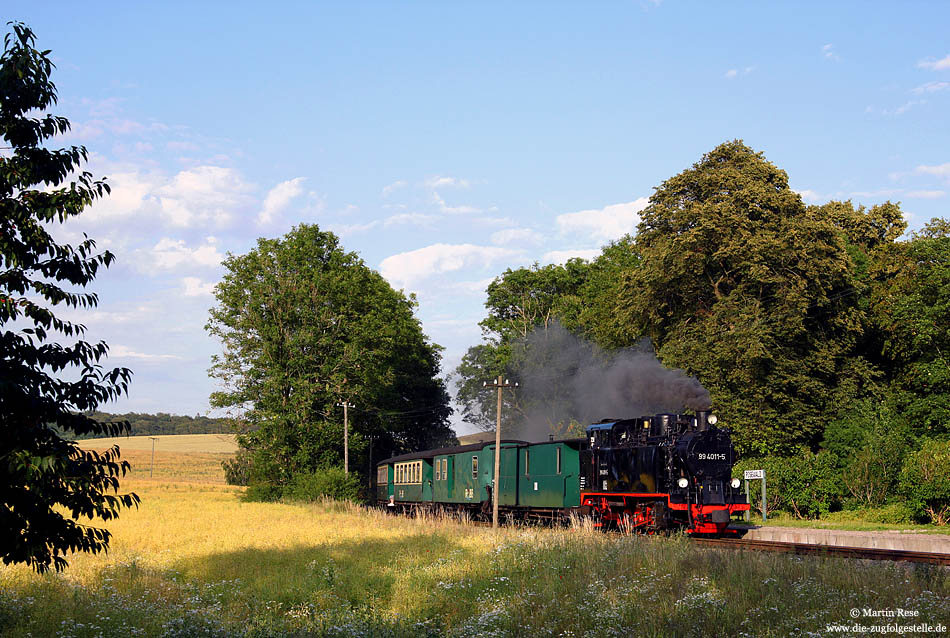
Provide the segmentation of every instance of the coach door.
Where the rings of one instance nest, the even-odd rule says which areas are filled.
[[[454,484],[455,480],[454,464],[455,456],[450,454],[447,459],[447,493],[448,497],[447,500],[451,500],[455,498]]]

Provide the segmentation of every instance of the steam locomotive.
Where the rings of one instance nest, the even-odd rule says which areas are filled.
[[[606,420],[587,426],[585,438],[530,442],[504,439],[499,447],[501,474],[497,491],[493,485],[496,444],[487,442],[400,455],[378,463],[375,486],[377,504],[396,510],[430,507],[467,511],[477,517],[490,514],[495,497],[502,515],[519,518],[565,519],[573,515],[592,517],[595,526],[650,532],[666,529],[680,529],[692,534],[723,534],[733,515],[750,509],[746,498],[730,473],[736,457],[728,430],[717,426],[717,417],[706,410],[692,415],[662,414],[631,419]]]

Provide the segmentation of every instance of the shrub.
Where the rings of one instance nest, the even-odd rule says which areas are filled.
[[[251,457],[249,452],[242,448],[233,458],[223,461],[222,466],[225,473],[226,483],[230,485],[244,486],[248,485],[251,469]]]
[[[260,482],[251,482],[242,496],[242,500],[252,502],[256,501],[271,502],[279,500],[282,495],[282,488],[272,483]]]
[[[929,520],[938,525],[946,525],[950,520],[950,441],[926,440],[920,450],[908,456],[900,475],[900,486],[909,507],[918,520]]]
[[[818,518],[829,511],[839,503],[841,492],[840,481],[833,455],[828,452],[814,454],[809,451],[802,451],[799,455],[787,457],[770,457],[743,460],[735,466],[733,475],[741,479],[745,469],[764,469],[766,474],[767,490],[767,508],[772,509],[780,509],[790,513],[799,518]],[[753,494],[751,500],[754,506],[757,500]]]
[[[910,434],[904,429],[890,429],[880,426],[868,435],[865,446],[855,453],[845,468],[842,476],[844,485],[854,501],[862,506],[877,507],[885,503],[888,499],[896,494],[901,468],[899,460],[905,458],[910,447]]]
[[[305,501],[314,501],[326,498],[342,501],[347,500],[356,501],[359,497],[361,482],[358,475],[354,473],[346,474],[342,468],[332,467],[323,469],[310,473],[297,474],[285,489],[283,495],[286,498]]]

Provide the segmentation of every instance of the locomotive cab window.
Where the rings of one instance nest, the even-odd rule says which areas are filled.
[[[473,455],[472,460],[472,478],[477,480],[478,474],[478,457]]]

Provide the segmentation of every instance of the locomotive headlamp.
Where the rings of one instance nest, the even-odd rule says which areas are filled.
[[[733,478],[731,482],[731,487],[734,489],[738,489],[740,485],[740,480],[737,478]]]
[[[680,478],[678,481],[678,486],[681,488],[687,488],[689,483],[688,479],[684,477],[685,478]]]
[[[715,425],[718,421],[718,417],[714,414],[712,414],[707,417],[707,423],[711,425]]]

